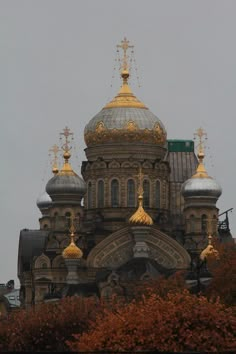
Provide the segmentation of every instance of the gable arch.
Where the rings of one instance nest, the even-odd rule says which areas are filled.
[[[38,257],[37,257],[35,261],[34,266],[36,269],[43,268],[49,268],[51,267],[51,263],[49,258],[43,253],[44,254],[42,254]]]
[[[176,241],[156,228],[154,227],[131,227],[127,227],[115,232],[95,246],[88,256],[87,261],[87,266],[98,268],[107,267],[111,269],[117,269],[129,261],[134,258],[135,233],[139,229],[143,234],[143,240],[147,245],[149,249],[149,258],[154,260],[161,266],[167,269],[186,269],[189,267],[191,259],[186,250]]]

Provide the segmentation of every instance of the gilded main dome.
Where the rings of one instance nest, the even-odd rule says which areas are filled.
[[[119,92],[99,113],[94,116],[86,126],[84,132],[85,143],[88,147],[101,144],[119,144],[124,142],[132,143],[136,143],[165,145],[166,141],[166,131],[161,121],[140,101],[136,97],[132,92],[128,84],[128,80],[129,74],[127,70],[123,70],[121,74],[123,81],[122,87]]]

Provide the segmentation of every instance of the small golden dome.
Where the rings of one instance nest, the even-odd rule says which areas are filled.
[[[76,245],[73,240],[72,240],[69,246],[65,248],[62,254],[64,259],[78,259],[82,258],[83,254],[82,250],[78,247]]]
[[[138,200],[139,198],[139,206],[136,212],[130,217],[129,222],[134,224],[143,225],[153,225],[153,221],[151,217],[147,214],[143,208],[142,203],[143,199],[142,195],[139,195]]]
[[[200,255],[200,259],[203,261],[209,257],[209,256],[213,256],[215,259],[219,259],[219,253],[214,247],[212,244],[212,237],[210,234],[208,237],[208,244],[206,248],[202,251]]]

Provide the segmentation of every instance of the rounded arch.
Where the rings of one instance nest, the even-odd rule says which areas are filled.
[[[38,257],[36,259],[34,264],[34,268],[38,269],[41,268],[50,268],[51,264],[50,260],[44,253],[42,254]]]
[[[54,239],[50,241],[49,242],[47,246],[48,249],[54,249],[59,248],[59,244],[57,240]]]
[[[63,255],[58,255],[53,259],[52,264],[52,268],[65,268],[65,264],[64,259],[62,256]]]
[[[131,168],[131,166],[132,166],[130,162],[126,161],[124,162],[122,162],[121,167],[122,168]]]
[[[120,168],[120,163],[118,161],[114,160],[110,162],[108,166],[108,168],[112,169],[115,168],[113,169],[117,168]]]

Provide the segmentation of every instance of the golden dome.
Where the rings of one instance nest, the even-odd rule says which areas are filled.
[[[72,239],[71,242],[69,246],[65,248],[62,254],[64,259],[78,259],[82,258],[83,254],[82,250],[78,247],[76,245]]]
[[[164,126],[158,117],[155,116],[133,93],[128,83],[129,73],[126,51],[130,46],[125,38],[121,46],[124,51],[123,63],[121,70],[122,85],[117,95],[98,113],[94,116],[86,126],[84,132],[84,136],[85,142],[88,147],[101,144],[121,144],[119,143],[152,144],[159,145],[163,147],[166,142],[166,131]]]
[[[143,199],[142,195],[139,195],[138,200],[139,198],[139,206],[136,212],[130,217],[129,222],[133,224],[144,225],[153,225],[153,221],[151,217],[147,214],[143,208],[142,203]]]

